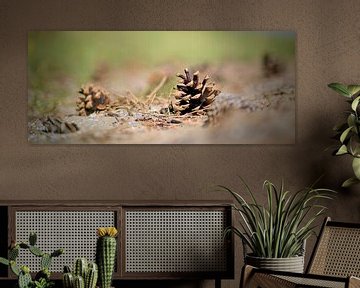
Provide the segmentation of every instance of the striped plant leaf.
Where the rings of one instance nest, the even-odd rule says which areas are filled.
[[[220,190],[228,192],[234,197],[236,204],[233,205],[233,209],[240,214],[239,227],[229,227],[225,230],[224,237],[231,233],[241,238],[244,244],[249,247],[253,255],[258,257],[283,258],[295,256],[301,254],[303,250],[303,243],[313,234],[317,226],[314,224],[319,217],[323,215],[326,210],[325,206],[318,204],[319,201],[331,199],[335,191],[328,189],[316,189],[312,186],[305,188],[293,193],[285,189],[283,180],[279,189],[272,183],[268,180],[264,181],[263,187],[266,191],[267,199],[266,205],[261,205],[256,199],[254,194],[244,180],[240,177],[241,181],[245,188],[245,192],[250,198],[249,202],[240,194],[225,186],[219,185]]]

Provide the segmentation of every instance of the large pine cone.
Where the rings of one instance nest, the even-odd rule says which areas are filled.
[[[92,84],[89,84],[79,90],[80,95],[77,101],[77,109],[79,116],[86,116],[92,113],[97,111],[101,111],[105,110],[107,105],[110,104],[109,92],[103,88]]]
[[[177,75],[180,79],[179,83],[175,86],[176,91],[172,95],[176,98],[175,102],[171,103],[169,109],[176,113],[183,114],[199,111],[201,108],[206,110],[215,99],[215,98],[221,91],[215,88],[215,83],[207,81],[211,78],[207,74],[201,82],[199,80],[199,71],[197,71],[191,76],[188,69],[184,69],[185,75],[178,73]]]

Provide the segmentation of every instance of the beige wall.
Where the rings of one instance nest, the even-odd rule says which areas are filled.
[[[331,145],[332,126],[341,120],[345,106],[344,100],[326,87],[332,81],[360,83],[360,24],[358,20],[360,13],[360,1],[274,1],[185,1],[89,1],[10,1],[0,0],[0,98],[0,200],[47,199],[101,199],[202,200],[227,198],[227,196],[205,188],[212,183],[223,184],[234,187],[240,185],[236,175],[242,175],[257,192],[259,197],[265,197],[261,187],[264,178],[279,183],[282,178],[290,189],[297,189],[309,184],[319,176],[326,173],[320,185],[339,190],[338,200],[334,201],[328,214],[338,220],[360,222],[360,192],[358,186],[347,191],[339,189],[340,183],[352,172],[347,158],[333,158],[325,148]],[[58,146],[45,145],[41,146],[27,144],[27,75],[26,71],[27,51],[27,32],[32,30],[165,30],[294,30],[297,34],[297,86],[296,145],[124,145],[104,146],[100,145]],[[227,281],[224,287],[237,287],[238,275],[236,281]],[[240,269],[241,261],[239,252],[238,257],[236,270]]]

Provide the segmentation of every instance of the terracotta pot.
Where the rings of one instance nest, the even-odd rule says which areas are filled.
[[[298,256],[286,258],[269,258],[257,257],[249,255],[246,255],[245,259],[245,263],[252,266],[260,268],[278,271],[282,271],[302,273],[304,272],[304,256]]]

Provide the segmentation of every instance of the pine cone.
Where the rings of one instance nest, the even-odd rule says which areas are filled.
[[[185,74],[183,75],[179,73],[177,75],[180,79],[179,83],[175,86],[176,91],[172,94],[176,99],[174,103],[171,103],[169,109],[175,113],[184,114],[188,113],[195,112],[201,109],[208,108],[215,98],[221,91],[215,88],[215,83],[208,81],[210,77],[207,74],[201,82],[199,80],[199,71],[195,72],[191,78],[188,68],[184,69]]]
[[[263,55],[262,62],[262,68],[264,76],[268,78],[275,75],[281,74],[285,69],[284,65],[276,58],[275,58],[271,55],[267,53]]]
[[[38,120],[37,119],[39,127],[41,127],[41,131],[47,133],[49,133],[64,134],[77,132],[80,128],[74,123],[65,122],[65,121],[57,117],[54,117],[48,116]]]
[[[78,99],[76,103],[77,103],[77,109],[79,116],[86,116],[92,113],[97,111],[101,111],[105,110],[107,105],[110,104],[109,92],[103,88],[92,84],[88,84],[80,89],[79,93],[81,94]]]

